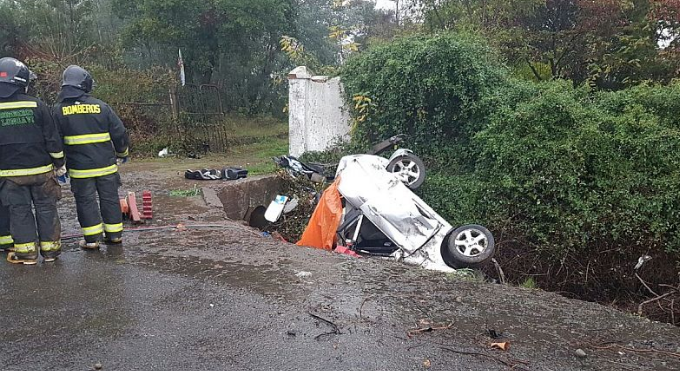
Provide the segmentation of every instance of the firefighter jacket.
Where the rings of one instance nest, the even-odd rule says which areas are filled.
[[[63,99],[54,106],[54,115],[63,140],[69,174],[70,178],[92,178],[117,173],[116,157],[124,158],[128,156],[128,139],[124,125],[109,105],[100,100],[84,94],[77,98]]]
[[[60,168],[64,163],[64,154],[60,137],[49,108],[39,99],[19,92],[7,98],[0,98],[0,177],[9,177],[37,175],[47,173],[53,170],[53,165]]]

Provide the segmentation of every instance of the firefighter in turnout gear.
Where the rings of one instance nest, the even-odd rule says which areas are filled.
[[[106,243],[122,243],[123,224],[118,191],[121,183],[117,165],[127,160],[128,152],[128,139],[124,125],[109,105],[89,95],[95,82],[89,72],[78,66],[70,66],[63,72],[62,88],[54,109],[54,116],[62,136],[68,167],[68,173],[71,179],[71,189],[75,197],[78,217],[84,236],[81,246],[86,249],[97,249],[104,234]]]
[[[14,241],[11,236],[10,230],[9,211],[8,207],[4,206],[0,204],[0,252],[9,252],[13,246]]]
[[[61,195],[61,189],[55,178],[55,168],[58,175],[65,172],[61,140],[49,109],[41,100],[26,94],[30,79],[34,76],[25,64],[13,58],[1,58],[0,63],[0,198],[3,204],[9,211],[11,237],[1,230],[5,243],[13,239],[14,246],[6,258],[10,263],[37,264],[38,249],[46,262],[53,261],[59,256],[61,249],[61,228],[56,204]]]

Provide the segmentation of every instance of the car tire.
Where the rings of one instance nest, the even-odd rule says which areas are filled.
[[[488,229],[480,225],[471,224],[462,226],[449,232],[442,243],[441,249],[441,253],[445,263],[452,268],[475,268],[481,265],[492,257],[495,252],[495,242],[492,234]]]
[[[409,189],[414,190],[419,188],[423,183],[426,176],[425,167],[423,161],[415,155],[410,153],[396,157],[390,161],[386,168],[390,172],[396,174]]]

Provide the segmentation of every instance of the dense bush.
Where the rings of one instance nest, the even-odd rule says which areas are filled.
[[[488,100],[493,99],[496,91],[506,83],[505,69],[497,62],[498,58],[479,38],[445,34],[433,37],[418,36],[405,38],[377,47],[349,60],[343,69],[342,76],[344,86],[355,108],[362,107],[368,114],[363,117],[355,116],[355,127],[352,140],[367,146],[397,133],[407,134],[410,147],[429,160],[430,164],[445,167],[463,164],[472,160],[471,154],[465,152],[472,134],[481,129],[490,107]]]
[[[633,274],[632,268],[640,256],[648,254],[654,257],[642,273],[654,284],[677,282],[680,245],[680,81],[665,87],[642,85],[616,92],[592,92],[587,87],[575,88],[569,81],[555,81],[539,84],[517,81],[505,76],[503,68],[489,60],[493,55],[477,42],[465,37],[445,35],[429,39],[419,38],[405,39],[358,56],[348,64],[343,76],[356,127],[353,136],[354,143],[365,143],[401,132],[409,133],[407,145],[423,156],[431,170],[420,193],[429,204],[455,225],[474,222],[488,225],[496,236],[500,250],[498,258],[511,280],[520,281],[530,276],[547,288],[574,293],[589,299],[612,300],[623,294],[633,297],[647,293]]]

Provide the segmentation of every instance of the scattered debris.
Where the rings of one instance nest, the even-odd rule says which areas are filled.
[[[299,203],[299,199],[297,198],[292,198],[286,203],[283,209],[283,213],[286,214],[290,213],[291,212],[297,207]]]
[[[137,224],[141,223],[141,216],[138,210],[136,200],[135,192],[128,192],[127,198],[127,202],[129,209],[129,215],[130,221],[131,219],[133,223]]]
[[[286,334],[289,336],[294,337],[296,336],[296,332],[293,330],[288,330]]]
[[[289,199],[287,196],[277,195],[275,199],[271,202],[267,209],[265,213],[265,219],[270,222],[276,222],[281,216],[284,210],[284,208]]]
[[[413,329],[408,330],[407,333],[407,337],[412,337],[415,335],[422,333],[428,332],[432,332],[438,330],[447,330],[452,328],[453,326],[453,322],[452,322],[447,325],[434,326],[420,327]],[[427,325],[431,323],[425,320],[420,320],[420,324]]]
[[[159,151],[158,156],[159,157],[163,158],[169,156],[171,154],[169,149],[170,148],[166,147]]]
[[[196,180],[235,180],[243,178],[246,178],[248,174],[248,170],[238,167],[228,167],[220,170],[214,169],[207,169],[195,170],[187,169],[184,174],[185,179]]]
[[[320,337],[328,335],[340,335],[341,333],[337,325],[331,321],[324,318],[320,316],[310,312],[307,313],[314,318],[327,324],[331,326],[332,327],[332,331],[320,334],[314,337],[317,341]]]
[[[103,367],[103,365],[99,362],[98,362],[94,364],[94,369],[97,370],[101,370]]]
[[[336,246],[336,247],[333,251],[337,253],[348,255],[354,257],[359,258],[362,256],[347,247],[339,245],[340,246]]]
[[[493,342],[495,343],[490,343],[490,347],[493,348],[499,349],[505,351],[509,350],[510,342]]]
[[[305,271],[301,271],[297,273],[296,272],[296,276],[300,278],[304,278],[311,277],[312,273],[310,272]]]
[[[283,169],[294,178],[303,177],[315,183],[324,183],[328,178],[323,175],[325,171],[324,167],[322,165],[314,164],[306,164],[298,160],[296,157],[284,155],[285,156],[274,157],[273,159],[276,164]]]
[[[640,257],[639,257],[638,261],[634,268],[634,270],[638,270],[639,269],[648,261],[652,259],[652,257],[648,255],[644,255]]]
[[[491,339],[499,339],[504,337],[503,333],[502,331],[498,331],[494,329],[488,329],[486,330],[488,335]]]
[[[575,349],[577,350],[573,353],[579,358],[586,358],[587,356],[586,352],[582,349],[578,348],[580,349]]]
[[[423,362],[423,367],[427,369],[429,369],[431,366],[431,361],[429,359],[425,359]]]

